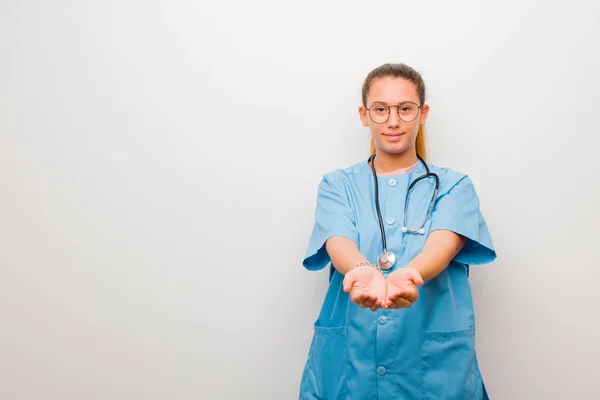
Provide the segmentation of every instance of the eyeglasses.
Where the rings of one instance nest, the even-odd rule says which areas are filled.
[[[401,120],[405,122],[411,122],[417,118],[419,111],[422,107],[411,101],[407,101],[397,104],[399,105],[388,105],[384,103],[376,102],[372,104],[370,108],[367,108],[368,114],[372,121],[379,124],[387,122],[390,116],[390,107],[398,107],[398,114]]]

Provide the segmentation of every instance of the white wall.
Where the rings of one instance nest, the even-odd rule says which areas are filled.
[[[600,201],[597,114],[600,70],[598,1],[425,2],[304,1],[300,2],[96,1],[2,1],[0,10],[0,399],[294,399],[314,323],[326,287],[327,271],[309,273],[300,266],[312,224],[318,181],[323,173],[367,158],[368,133],[359,123],[360,84],[369,70],[385,62],[406,62],[422,73],[428,86],[431,109],[428,127],[432,162],[469,173],[475,182],[500,257],[494,264],[473,270],[480,364],[493,400],[600,398],[597,376],[599,311],[596,306],[598,290],[597,205]]]

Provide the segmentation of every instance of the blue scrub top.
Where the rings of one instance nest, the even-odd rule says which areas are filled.
[[[363,256],[375,263],[383,248],[375,205],[374,180],[369,164],[365,161],[344,169],[338,169],[325,175],[319,185],[314,225],[303,265],[307,270],[319,270],[330,264],[329,284],[319,316],[314,325],[314,333],[301,381],[299,398],[327,400],[341,399],[466,400],[487,398],[475,354],[475,323],[471,291],[468,279],[470,265],[489,263],[497,258],[490,234],[479,207],[479,200],[472,182],[468,176],[449,169],[428,165],[431,171],[439,175],[440,189],[431,216],[424,226],[425,235],[402,233],[402,229],[406,195],[410,182],[426,172],[420,161],[410,174],[378,177],[380,208],[385,229],[388,249],[396,254],[396,264],[386,275],[405,265],[421,251],[429,233],[439,229],[453,231],[467,238],[467,243],[445,270],[419,288],[419,300],[407,309],[379,310],[375,312],[352,303],[342,287],[343,276],[332,266],[324,245],[331,236],[341,236],[354,240]],[[408,227],[416,230],[425,217],[433,194],[434,178],[428,178],[417,183],[411,194],[408,210]]]

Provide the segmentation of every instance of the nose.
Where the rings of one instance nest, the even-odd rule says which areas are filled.
[[[397,109],[390,107],[390,114],[387,123],[388,128],[396,128],[400,126],[401,120],[398,113]]]

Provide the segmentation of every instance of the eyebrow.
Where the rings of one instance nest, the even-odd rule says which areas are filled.
[[[410,100],[405,100],[398,103],[392,104],[391,105],[397,105],[410,102],[418,105],[418,103],[414,101]],[[371,103],[371,107],[374,104],[383,104],[389,106],[390,104],[387,103],[382,101],[373,101],[375,102]]]

